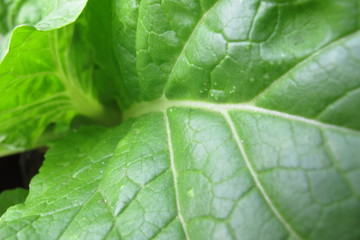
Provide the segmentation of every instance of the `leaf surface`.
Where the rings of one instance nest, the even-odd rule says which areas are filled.
[[[358,229],[360,205],[358,184],[360,151],[356,147],[360,142],[360,134],[349,130],[299,118],[293,118],[257,108],[230,109],[187,106],[174,106],[162,113],[153,113],[114,129],[106,130],[87,128],[69,136],[48,153],[46,163],[41,172],[32,182],[30,194],[24,205],[11,208],[1,219],[0,235],[10,238],[15,236],[20,239],[48,238],[65,239],[74,238],[123,239],[213,239],[288,239],[356,239],[360,233]],[[312,145],[302,143],[312,141]]]
[[[0,64],[0,89],[2,93],[0,97],[0,156],[46,144],[56,138],[69,128],[70,123],[74,116],[79,114],[106,124],[117,122],[117,117],[113,110],[107,111],[100,102],[105,99],[101,97],[100,82],[106,83],[111,90],[111,84],[102,66],[102,61],[94,56],[94,51],[90,49],[96,40],[92,42],[89,40],[94,28],[98,28],[99,24],[95,25],[87,15],[93,10],[92,6],[88,7],[77,22],[73,23],[83,11],[86,1],[63,1],[56,4],[52,1],[47,1],[42,7],[42,19],[31,26],[18,26],[11,33],[10,43],[5,57]],[[108,109],[112,108],[110,103]],[[102,116],[106,113],[106,117]]]
[[[118,86],[125,87],[121,95],[115,97],[124,109],[125,122],[113,129],[85,128],[68,136],[48,152],[46,162],[39,175],[32,181],[30,194],[25,203],[8,210],[0,219],[0,235],[10,239],[289,239],[343,239],[354,240],[360,238],[360,185],[360,132],[358,104],[360,100],[359,85],[359,57],[360,45],[358,0],[300,1],[263,1],[251,0],[187,1],[155,0],[149,1],[121,0],[113,2],[112,39],[117,66],[120,76]]]

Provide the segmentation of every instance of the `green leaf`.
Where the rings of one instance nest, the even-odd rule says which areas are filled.
[[[347,37],[359,30],[358,0],[342,1],[337,0],[323,1],[316,0],[306,1],[293,1],[288,4],[257,0],[243,1],[191,1],[187,4],[174,1],[140,1],[139,8],[133,0],[119,1],[124,10],[116,12],[120,22],[114,26],[114,33],[121,31],[119,35],[115,35],[119,45],[118,54],[122,56],[121,66],[127,73],[123,78],[130,99],[136,102],[153,100],[161,97],[165,91],[167,98],[175,99],[238,103],[250,101],[299,64],[323,51],[330,45]],[[340,68],[347,65],[340,60],[332,60]],[[342,59],[351,54],[343,49]],[[328,65],[328,70],[337,71]],[[359,55],[353,52],[354,58]],[[356,59],[348,60],[356,63]],[[356,71],[353,66],[350,71]],[[357,76],[357,71],[351,76]]]
[[[41,18],[41,2],[37,0],[29,0],[25,1],[21,0],[4,0],[0,2],[0,62],[6,54],[8,50],[9,43],[11,36],[11,30],[18,25],[35,25]]]
[[[21,0],[4,0],[0,2],[0,35],[3,35],[11,31],[15,26],[23,24],[36,24],[41,18],[41,2],[37,0],[29,0],[25,1]]]
[[[24,202],[28,194],[28,191],[24,189],[18,188],[16,189],[8,190],[1,192],[0,197],[0,216],[10,207]]]
[[[338,239],[355,240],[360,238],[360,156],[359,75],[360,63],[359,0],[297,0],[289,1],[277,0],[159,1],[119,0],[106,5],[94,2],[95,9],[112,9],[112,18],[103,21],[111,24],[111,30],[104,28],[104,36],[97,37],[93,30],[89,50],[100,43],[102,51],[95,51],[96,61],[102,62],[112,75],[118,71],[119,77],[115,87],[123,87],[116,95],[110,94],[123,108],[126,121],[116,128],[108,129],[96,127],[83,128],[67,136],[48,152],[44,166],[31,183],[29,196],[24,204],[9,209],[0,219],[0,235],[5,239],[259,239]],[[110,44],[114,50],[114,57],[110,51]]]
[[[8,51],[0,66],[0,89],[2,93],[0,97],[0,156],[46,144],[68,129],[70,122],[77,113],[105,124],[112,124],[118,121],[117,113],[109,103],[107,110],[99,100],[101,92],[97,90],[99,83],[95,84],[95,81],[105,84],[109,82],[103,74],[104,70],[93,55],[93,51],[89,51],[89,47],[93,44],[88,39],[89,31],[98,26],[91,25],[84,14],[75,24],[63,26],[73,22],[79,15],[85,6],[86,1],[64,1],[57,5],[46,3],[43,9],[46,13],[40,22],[31,27],[23,26],[15,28],[12,33]]]
[[[169,107],[164,113],[154,113],[109,130],[87,128],[71,135],[48,152],[46,162],[39,175],[32,180],[30,194],[24,205],[11,209],[1,218],[0,233],[4,238],[35,239],[153,239],[212,239],[357,239],[360,235],[359,229],[360,191],[358,187],[360,163],[359,156],[360,133],[354,131],[301,118],[253,107],[242,106],[230,107],[205,105]]]

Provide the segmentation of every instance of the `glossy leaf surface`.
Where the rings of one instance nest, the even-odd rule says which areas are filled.
[[[98,59],[106,59],[106,50],[113,49],[114,56],[103,62],[111,73],[119,73],[114,89],[120,94],[112,96],[122,108],[125,121],[116,128],[108,129],[89,127],[69,135],[48,152],[46,162],[39,175],[32,181],[30,194],[25,203],[9,209],[0,220],[0,235],[10,239],[275,239],[343,239],[354,240],[360,238],[360,133],[359,103],[360,65],[359,0],[267,1],[250,0],[188,1],[165,0],[161,1],[115,0],[108,4],[97,2],[97,9],[112,9],[111,30],[104,28],[105,36],[97,38],[97,43],[103,42],[104,51],[95,51]]]

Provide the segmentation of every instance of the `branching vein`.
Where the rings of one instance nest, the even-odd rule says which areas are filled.
[[[302,239],[299,235],[285,219],[282,215],[278,210],[268,195],[258,177],[256,172],[251,163],[247,155],[240,138],[236,130],[236,128],[228,112],[224,112],[222,113],[228,123],[237,145],[239,149],[247,167],[255,183],[261,194],[271,210],[280,222],[287,230],[290,234],[291,235],[297,239]]]
[[[179,220],[181,224],[185,234],[186,239],[190,239],[187,231],[186,224],[181,213],[181,208],[179,200],[179,195],[177,177],[177,173],[175,165],[174,156],[173,145],[172,147],[171,132],[169,122],[169,121],[166,111],[164,114],[165,118],[166,128],[168,140],[169,147],[170,161],[171,165],[171,169],[173,173],[174,185],[176,201],[177,208]]]

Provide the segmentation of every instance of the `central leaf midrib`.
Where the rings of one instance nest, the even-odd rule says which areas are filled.
[[[60,81],[65,87],[65,91],[72,103],[72,106],[80,113],[91,118],[96,119],[101,119],[104,114],[104,108],[100,102],[92,96],[92,92],[86,92],[86,91],[81,84],[77,76],[75,76],[75,71],[71,62],[69,54],[72,39],[74,36],[73,29],[69,29],[72,31],[70,39],[68,48],[66,51],[64,62],[62,61],[59,50],[59,39],[58,30],[55,30],[54,33],[49,35],[49,39],[50,47],[53,59],[56,67],[56,71],[55,73],[58,77]]]
[[[342,132],[351,134],[360,135],[360,131],[358,130],[336,125],[318,121],[318,120],[307,118],[299,115],[295,115],[259,107],[249,103],[231,104],[212,103],[199,101],[174,100],[170,100],[163,96],[161,98],[148,102],[142,102],[134,105],[123,113],[124,120],[127,120],[131,118],[135,118],[149,113],[160,112],[166,112],[167,109],[175,107],[183,107],[199,109],[203,109],[214,112],[225,113],[231,111],[243,111],[259,113],[292,121],[299,122],[314,126],[319,127],[323,129],[331,129]]]

